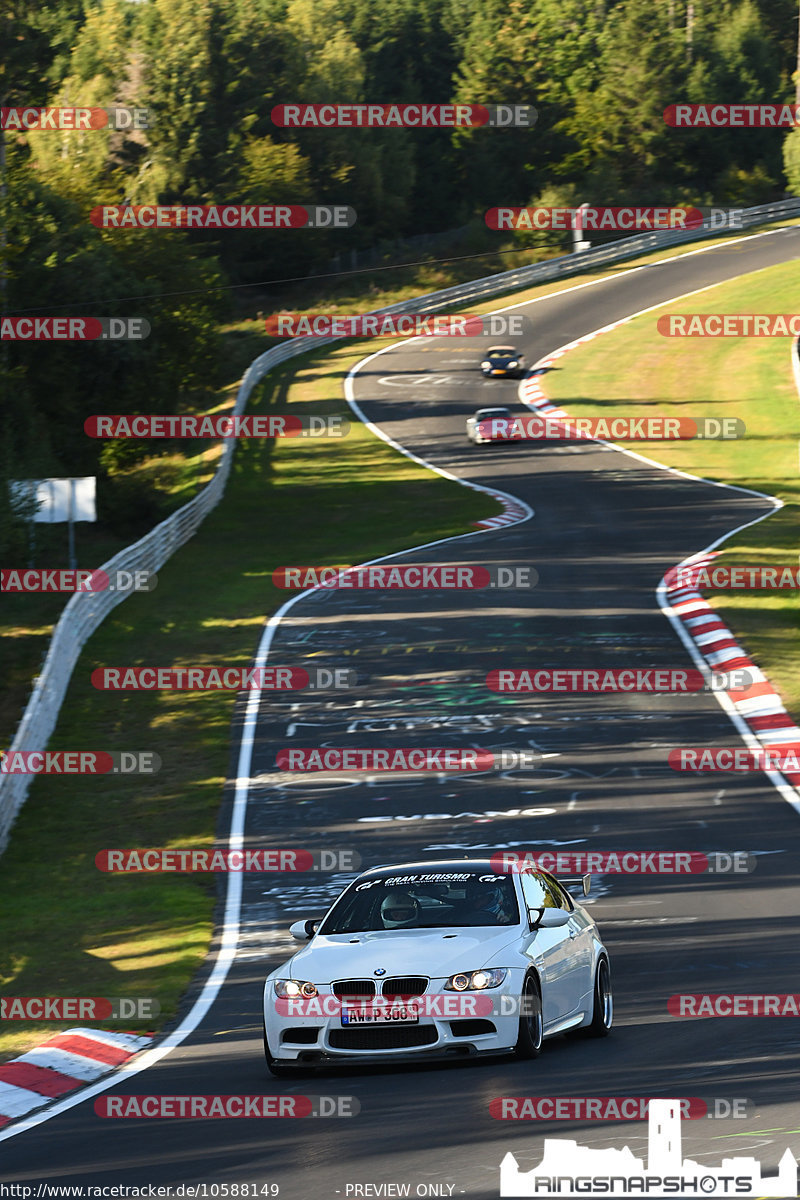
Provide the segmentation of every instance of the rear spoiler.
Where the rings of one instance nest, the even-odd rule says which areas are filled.
[[[573,876],[559,876],[559,882],[563,885],[576,885],[581,884],[584,898],[589,895],[591,886],[592,875],[588,873],[583,875]]]

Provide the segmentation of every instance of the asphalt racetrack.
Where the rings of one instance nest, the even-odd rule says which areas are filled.
[[[0,1141],[0,1180],[71,1185],[277,1184],[281,1200],[318,1200],[398,1193],[363,1188],[409,1184],[409,1194],[497,1198],[499,1163],[510,1149],[525,1170],[539,1162],[544,1136],[570,1137],[589,1147],[624,1146],[646,1156],[646,1123],[499,1122],[488,1107],[499,1096],[694,1096],[752,1100],[749,1118],[683,1122],[684,1154],[716,1168],[727,1155],[755,1155],[771,1173],[787,1145],[800,1156],[798,1024],[790,1019],[675,1020],[667,1011],[668,997],[679,992],[791,992],[797,990],[800,895],[796,879],[800,817],[763,775],[678,774],[666,764],[672,747],[740,744],[737,732],[713,695],[503,696],[486,690],[485,674],[496,667],[692,667],[686,651],[657,605],[655,589],[667,568],[772,508],[766,500],[677,476],[595,443],[469,446],[464,420],[476,407],[502,403],[521,413],[515,381],[483,380],[477,368],[482,341],[439,338],[404,343],[365,361],[351,379],[354,401],[386,435],[437,467],[519,498],[535,511],[528,521],[400,555],[393,562],[534,566],[540,582],[530,591],[318,591],[295,603],[275,631],[269,662],[356,669],[354,689],[262,698],[255,732],[245,831],[247,845],[353,847],[366,865],[504,849],[749,851],[758,864],[751,875],[597,876],[592,907],[611,955],[616,1007],[614,1033],[599,1042],[554,1037],[533,1064],[505,1058],[327,1071],[312,1078],[271,1079],[260,1048],[263,977],[296,947],[285,931],[291,920],[320,914],[351,875],[245,875],[238,952],[220,992],[190,1037],[148,1070],[117,1081],[107,1094],[320,1094],[358,1097],[362,1111],[351,1119],[261,1120],[101,1119],[89,1098]],[[522,346],[529,363],[599,326],[690,291],[800,256],[800,228],[787,228],[576,287],[524,307],[534,330]],[[280,748],[319,745],[349,747],[449,746],[538,751],[547,757],[536,770],[482,775],[294,779],[274,766]],[[236,775],[244,701],[232,746],[231,781]],[[228,834],[233,793],[231,782],[219,829]]]

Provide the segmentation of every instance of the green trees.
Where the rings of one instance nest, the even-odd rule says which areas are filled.
[[[454,228],[499,203],[679,203],[747,205],[800,189],[800,135],[764,129],[671,129],[662,112],[671,103],[786,102],[793,98],[796,0],[442,0],[42,0],[6,0],[0,22],[6,52],[0,70],[4,105],[125,106],[148,108],[152,119],[147,129],[6,133],[5,198],[0,197],[2,271],[8,311],[146,316],[154,330],[147,343],[91,346],[4,343],[0,374],[15,415],[15,462],[29,473],[55,470],[67,452],[81,469],[92,470],[99,449],[82,434],[82,417],[112,399],[119,408],[163,410],[184,403],[213,377],[216,319],[230,302],[224,287],[323,272],[336,253],[394,238]],[[341,203],[356,208],[359,223],[349,232],[98,230],[87,221],[92,207],[126,201],[137,203]],[[279,129],[270,118],[276,103],[365,102],[534,104],[540,116],[534,129]]]

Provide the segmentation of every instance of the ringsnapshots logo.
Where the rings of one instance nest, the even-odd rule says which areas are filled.
[[[539,581],[538,573],[534,567],[479,566],[464,564],[400,564],[385,566],[343,567],[278,567],[272,573],[272,584],[283,590],[305,590],[311,588],[370,590],[478,590],[495,588],[517,590],[533,589]]]
[[[17,1020],[26,1021],[87,1021],[146,1020],[157,1017],[161,1011],[159,1003],[154,997],[120,997],[114,998],[47,996],[32,997],[2,996],[0,1000],[0,1020],[7,1021]]]
[[[682,1102],[679,1098],[655,1099],[650,1100],[648,1115],[648,1141],[646,1158],[636,1158],[627,1146],[621,1149],[580,1146],[574,1139],[545,1139],[541,1161],[532,1170],[521,1171],[516,1156],[508,1151],[500,1165],[500,1197],[541,1197],[574,1200],[595,1195],[666,1197],[783,1197],[797,1197],[797,1160],[788,1148],[782,1155],[777,1175],[765,1176],[755,1157],[727,1157],[718,1169],[683,1157],[681,1132]]]
[[[104,229],[172,229],[176,230],[227,229],[347,229],[356,224],[357,214],[351,206],[267,205],[218,204],[214,205],[130,205],[98,206],[91,210],[90,222],[97,227]]]
[[[41,750],[10,750],[0,752],[0,775],[152,775],[161,770],[161,757],[153,751],[113,751],[83,750],[63,751]]]
[[[109,574],[103,570],[53,568],[49,569],[35,569],[10,568],[0,570],[0,592],[11,593],[76,593],[85,592],[92,593],[105,591],[114,592],[151,592],[157,587],[158,576],[153,572],[141,569],[133,571],[116,571]]]
[[[256,690],[260,691],[339,690],[352,688],[357,682],[356,672],[348,668],[313,667],[309,669],[281,667],[241,667],[220,666],[216,667],[97,667],[91,674],[91,685],[98,690],[119,691],[143,690],[190,691],[237,691]]]
[[[121,340],[136,341],[148,338],[152,328],[145,318],[93,317],[3,317],[0,321],[0,341],[86,341]]]
[[[21,132],[46,130],[73,131],[97,130],[107,128],[111,130],[142,130],[152,127],[152,115],[146,107],[132,109],[119,106],[105,108],[91,107],[25,107],[3,107],[0,111],[0,127],[4,130],[17,130]]]
[[[93,415],[85,419],[84,430],[88,437],[104,439],[181,439],[274,438],[317,438],[321,437],[342,438],[350,433],[350,422],[341,416],[252,415],[227,413],[208,415]]]
[[[355,128],[385,129],[390,128],[428,129],[439,128],[534,128],[538,117],[537,109],[530,105],[489,104],[373,103],[312,104],[302,103],[282,103],[272,108],[271,120],[277,127],[298,129]]]
[[[325,338],[342,337],[373,338],[394,337],[478,337],[482,336],[519,338],[531,332],[531,320],[521,314],[456,314],[391,313],[364,314],[282,313],[270,316],[265,322],[266,332],[275,337],[314,337]]]
[[[243,1095],[220,1094],[198,1095],[158,1095],[125,1094],[98,1097],[94,1103],[94,1113],[101,1118],[210,1119],[275,1119],[316,1117],[335,1118],[349,1118],[357,1116],[360,1111],[360,1103],[357,1097],[337,1095]]]
[[[560,693],[600,694],[613,693],[644,693],[691,694],[704,691],[723,692],[746,689],[752,686],[755,677],[745,669],[701,672],[695,669],[679,668],[625,668],[607,669],[587,668],[533,669],[494,669],[486,675],[486,685],[492,692],[549,694]]]
[[[663,112],[664,121],[668,126],[676,128],[793,128],[800,124],[800,105],[784,104],[688,104],[676,103],[666,107]]]
[[[95,854],[95,866],[103,872],[129,874],[196,873],[347,872],[361,870],[361,856],[355,850],[327,848],[323,850],[291,849],[262,849],[254,847],[240,849],[218,848],[162,848],[104,849]]]

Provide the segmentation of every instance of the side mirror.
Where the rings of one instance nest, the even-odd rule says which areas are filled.
[[[315,919],[309,919],[299,920],[295,922],[290,926],[289,931],[290,935],[296,940],[301,942],[310,940],[315,934],[317,925],[322,921],[320,917]]]
[[[532,924],[532,928],[538,929],[559,928],[565,926],[569,921],[571,914],[564,909],[544,908],[542,909],[530,909],[529,914]],[[538,919],[533,917],[538,913]]]

